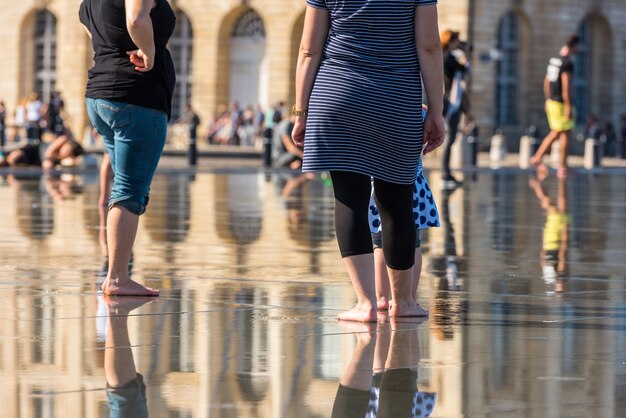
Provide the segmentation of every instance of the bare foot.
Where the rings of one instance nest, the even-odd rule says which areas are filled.
[[[530,158],[529,161],[530,164],[536,167],[541,163],[541,159],[537,157],[534,156]]]
[[[102,285],[102,291],[104,295],[111,296],[130,296],[153,297],[159,296],[159,290],[146,287],[132,280],[128,280],[126,283],[120,284],[113,280],[107,278]]]
[[[549,175],[549,169],[546,164],[542,163],[537,166],[537,178],[541,181],[545,180]]]
[[[380,310],[388,310],[390,306],[390,302],[388,298],[383,296],[383,297],[378,298],[377,303],[377,309]]]
[[[365,304],[359,304],[350,310],[342,313],[338,315],[337,319],[341,321],[364,322],[377,322],[377,309],[369,303]]]
[[[402,305],[394,303],[391,307],[389,311],[389,315],[393,318],[402,317],[429,317],[429,312],[423,308],[416,302],[412,301],[410,305],[404,304]]]

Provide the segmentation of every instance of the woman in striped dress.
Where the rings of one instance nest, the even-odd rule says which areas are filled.
[[[414,257],[415,237],[412,203],[413,184],[416,180],[418,163],[422,150],[427,153],[441,145],[444,137],[442,56],[438,31],[436,0],[307,0],[307,9],[296,74],[296,102],[293,112],[296,116],[293,137],[296,145],[305,145],[303,171],[330,171],[336,199],[335,221],[339,247],[357,296],[357,306],[339,315],[339,319],[357,321],[377,321],[372,245],[368,222],[368,206],[371,189],[370,177],[374,177],[374,191],[382,222],[383,246],[394,303],[390,310],[390,316],[418,316],[423,312],[411,296]],[[422,78],[429,101],[430,112],[424,121],[421,116],[422,99],[421,88]]]

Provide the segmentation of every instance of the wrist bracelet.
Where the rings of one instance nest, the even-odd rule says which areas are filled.
[[[297,110],[296,107],[296,105],[295,104],[292,108],[292,112],[291,110],[292,115],[297,116],[305,116],[305,118],[308,114],[308,109],[301,110]]]

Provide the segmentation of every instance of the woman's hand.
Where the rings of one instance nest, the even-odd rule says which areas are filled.
[[[130,62],[135,66],[135,70],[142,72],[148,72],[153,69],[154,63],[154,56],[150,56],[142,51],[141,49],[130,51],[126,51],[130,58]]]
[[[306,124],[306,117],[298,116],[295,121],[293,130],[292,131],[292,139],[295,145],[299,147],[303,147],[304,143]]]
[[[443,115],[436,113],[428,113],[424,123],[424,154],[430,153],[443,144],[445,133],[445,125]]]

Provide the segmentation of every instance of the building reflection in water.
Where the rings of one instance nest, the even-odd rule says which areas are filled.
[[[36,240],[43,240],[53,233],[54,225],[54,207],[52,197],[46,191],[44,178],[40,176],[35,177],[15,174],[9,177],[9,183],[13,185],[15,192],[14,196],[16,204],[15,207],[15,216],[20,232],[27,238],[32,238]]]
[[[334,242],[332,189],[319,177],[288,176],[266,184],[261,173],[248,173],[199,173],[194,180],[175,173],[157,175],[136,253],[136,276],[162,278],[163,297],[127,315],[127,334],[121,333],[114,345],[133,358],[124,371],[138,370],[146,379],[146,404],[152,418],[250,418],[328,417],[342,409],[337,387],[354,385],[352,412],[360,405],[402,418],[404,411],[385,412],[385,398],[398,408],[412,394],[435,403],[431,417],[494,416],[617,416],[623,402],[624,356],[618,349],[626,344],[624,328],[618,323],[625,292],[623,221],[624,191],[613,192],[624,178],[598,180],[593,203],[577,197],[571,190],[586,179],[569,179],[570,241],[562,292],[546,294],[539,254],[543,245],[546,215],[526,176],[485,175],[450,194],[437,193],[443,227],[430,230],[420,293],[432,312],[430,321],[397,330],[387,323],[374,330],[342,327],[335,322],[336,311],[351,302],[352,292]],[[7,202],[0,210],[16,224],[7,224],[0,246],[0,266],[18,266],[17,270],[0,269],[3,311],[0,322],[0,402],[7,417],[107,417],[110,413],[104,381],[109,380],[108,353],[111,309],[103,299],[98,307],[93,286],[93,270],[101,261],[97,238],[97,183],[78,178],[83,192],[75,198],[53,200],[41,179],[15,181],[0,190],[0,198]],[[574,218],[597,210],[605,221],[587,220],[585,246],[604,245],[602,239],[617,243],[611,251],[591,249],[600,262],[585,262],[585,251],[573,237],[581,232]],[[542,190],[558,208],[559,184],[550,178]],[[495,225],[496,204],[510,209],[508,227]],[[389,388],[379,373],[392,358],[405,358],[387,369],[397,386]],[[125,315],[121,307],[115,307],[120,323]],[[380,403],[370,405],[372,392]]]
[[[297,175],[276,175],[276,190],[282,197],[287,214],[287,225],[290,238],[308,251],[310,255],[310,274],[320,274],[319,257],[319,248],[320,244],[334,240],[334,199],[332,185],[321,176],[308,173]]]
[[[215,176],[214,194],[215,216],[214,222],[218,237],[234,246],[235,252],[235,259],[231,261],[238,274],[245,274],[248,268],[247,255],[249,246],[260,238],[262,229],[263,219],[262,214],[263,206],[263,178],[262,173],[238,173]]]

